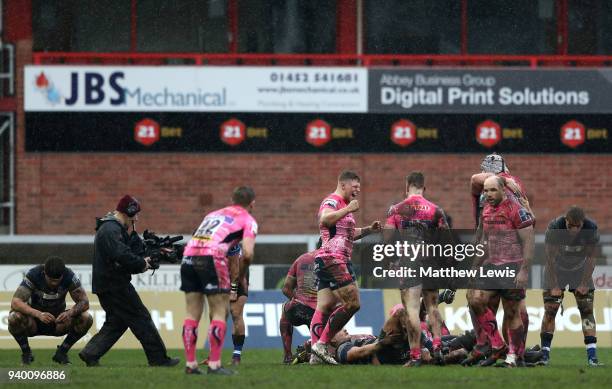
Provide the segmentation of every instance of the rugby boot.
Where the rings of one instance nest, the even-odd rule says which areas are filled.
[[[474,348],[469,356],[460,363],[463,366],[472,366],[479,363],[481,361],[485,359],[486,359],[486,355],[480,351],[475,348]]]
[[[60,346],[57,346],[57,349],[55,354],[53,355],[52,360],[57,363],[63,365],[70,365],[71,363],[68,357],[67,353],[63,352],[60,350]]]
[[[31,351],[30,352],[24,353],[22,353],[21,357],[22,365],[29,365],[34,361],[34,357]]]
[[[422,359],[418,358],[420,359],[412,359],[410,360],[405,364],[402,366],[410,368],[416,367],[420,367],[422,364]]]
[[[317,365],[324,364],[323,360],[313,353],[310,354],[309,364],[312,365]]]
[[[85,362],[87,367],[94,367],[99,366],[99,360],[90,358],[81,351],[78,355],[80,359],[84,362]]]
[[[221,367],[220,367],[216,369],[212,369],[209,367],[208,366],[207,373],[207,374],[211,374],[224,375],[228,376],[230,375],[234,375],[238,374],[238,372],[233,370],[228,369]]]
[[[188,366],[186,366],[185,369],[185,374],[190,375],[200,375],[205,374],[197,367],[192,368]]]
[[[479,363],[480,367],[486,367],[494,365],[497,361],[499,359],[505,359],[507,354],[508,348],[505,344],[501,348],[497,349],[492,349],[491,354],[489,357]]]
[[[597,367],[604,366],[604,364],[600,362],[599,362],[597,358],[591,358],[593,359],[588,359],[587,365],[590,367]]]
[[[316,342],[312,347],[312,352],[320,358],[326,363],[328,364],[337,365],[338,363],[330,353],[326,345],[320,342]]]

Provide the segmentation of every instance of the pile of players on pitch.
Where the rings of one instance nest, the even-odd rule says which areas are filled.
[[[286,363],[308,362],[312,364],[403,364],[407,367],[417,367],[426,364],[458,364],[514,368],[549,364],[555,317],[563,299],[563,292],[567,287],[574,295],[580,312],[588,366],[600,366],[596,353],[596,326],[593,314],[594,287],[592,277],[594,266],[594,248],[599,239],[595,222],[585,217],[584,211],[579,206],[571,206],[565,214],[550,221],[546,233],[546,282],[543,297],[545,312],[541,329],[541,346],[525,350],[529,321],[525,303],[529,274],[535,251],[535,216],[521,181],[510,173],[505,161],[499,154],[490,154],[482,160],[480,173],[472,175],[471,182],[476,230],[475,240],[487,246],[486,254],[471,263],[495,274],[504,269],[512,269],[512,277],[499,277],[495,286],[476,279],[468,286],[467,298],[474,330],[459,336],[449,335],[438,309],[439,302],[453,303],[455,289],[447,289],[439,296],[437,287],[427,283],[427,278],[407,277],[401,279],[399,285],[402,303],[393,308],[378,337],[367,335],[349,335],[344,328],[360,307],[359,291],[351,259],[354,242],[370,234],[381,234],[385,242],[389,241],[388,233],[400,235],[407,232],[413,242],[428,242],[423,231],[450,231],[448,220],[442,208],[425,198],[425,175],[420,172],[412,172],[406,178],[406,198],[390,207],[384,224],[377,220],[364,227],[356,227],[353,214],[358,211],[361,180],[355,172],[345,171],[339,175],[337,189],[322,201],[318,212],[321,247],[298,258],[287,275],[283,292],[290,300],[284,305],[280,325]],[[292,327],[309,325],[311,340],[301,347],[296,356],[291,354]],[[495,314],[501,305],[505,311],[500,335]]]

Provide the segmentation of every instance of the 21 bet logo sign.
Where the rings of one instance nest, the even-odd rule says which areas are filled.
[[[391,129],[391,138],[392,142],[402,147],[406,147],[411,144],[416,140],[416,127],[410,120],[401,119],[392,124]]]
[[[142,144],[146,146],[150,146],[156,142],[160,140],[160,128],[159,124],[155,121],[151,119],[146,118],[136,123],[134,130],[134,137],[135,141]]]
[[[491,120],[486,120],[478,125],[476,129],[476,138],[477,142],[486,147],[490,148],[497,144],[501,140],[502,134],[501,128],[499,124]]]
[[[576,148],[585,142],[585,128],[583,124],[577,121],[573,120],[568,122],[561,127],[561,131],[560,135],[562,143],[571,148]]]
[[[326,144],[331,140],[331,126],[326,122],[320,119],[317,119],[307,124],[305,136],[308,143],[316,147],[321,147]]]
[[[237,146],[245,140],[246,136],[246,127],[244,123],[239,120],[233,118],[228,120],[221,124],[220,129],[220,139],[225,143],[231,146]]]

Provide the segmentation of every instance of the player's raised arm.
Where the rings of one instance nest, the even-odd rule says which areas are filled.
[[[336,210],[327,207],[322,210],[319,219],[319,223],[327,227],[330,227],[336,224],[337,221],[341,219],[348,214],[359,210],[359,201],[353,198],[346,207]]]
[[[378,232],[382,230],[382,223],[379,221],[375,221],[371,223],[371,225],[355,229],[355,234],[353,240],[355,241],[360,239],[372,233],[374,233]]]

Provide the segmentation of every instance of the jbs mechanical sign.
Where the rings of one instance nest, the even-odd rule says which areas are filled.
[[[609,152],[609,124],[612,120],[612,70],[541,70],[519,69],[493,70],[467,69],[389,69],[290,67],[123,67],[82,66],[28,66],[25,70],[26,151],[106,151],[275,152],[480,152],[491,150],[506,152]]]

